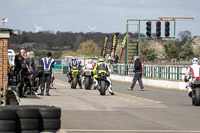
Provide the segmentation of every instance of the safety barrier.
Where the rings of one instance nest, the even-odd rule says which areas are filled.
[[[143,65],[143,77],[150,78],[159,79],[176,80],[182,80],[184,79],[184,75],[188,67],[189,66],[185,66],[167,65]],[[111,73],[115,74],[124,75],[134,75],[134,71],[133,73],[134,68],[134,64],[125,65],[123,64],[113,64],[115,65],[110,65]]]
[[[55,65],[53,68],[53,72],[56,72],[66,74],[68,71],[68,66],[59,65]]]
[[[188,67],[189,66],[167,65],[143,65],[143,77],[147,78],[158,79],[175,80],[182,80],[184,79],[184,75]],[[134,75],[134,71],[133,73],[134,68],[134,64],[124,65],[126,64],[114,64],[109,66],[112,74],[125,75]],[[54,72],[59,72],[65,74],[68,72],[68,66],[55,65],[53,69]]]

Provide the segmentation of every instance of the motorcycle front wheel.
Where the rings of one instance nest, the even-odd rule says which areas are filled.
[[[72,81],[71,86],[72,89],[76,89],[77,83],[77,77],[73,77]]]

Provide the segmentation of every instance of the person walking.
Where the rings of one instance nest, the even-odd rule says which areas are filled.
[[[139,82],[140,90],[143,91],[144,89],[142,79],[142,66],[141,62],[139,58],[139,56],[135,56],[135,60],[134,69],[135,74],[133,79],[132,82],[131,87],[127,89],[133,91],[133,89],[137,81]]]

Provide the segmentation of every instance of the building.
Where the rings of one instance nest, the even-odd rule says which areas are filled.
[[[9,44],[8,48],[11,49],[16,49],[16,48],[20,49],[21,48],[21,44]]]
[[[40,49],[47,49],[47,47],[48,49],[47,44],[43,43],[30,42],[28,43],[23,43],[21,46],[21,48],[25,49],[29,48]]]

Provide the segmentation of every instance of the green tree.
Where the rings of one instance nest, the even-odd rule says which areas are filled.
[[[80,45],[78,50],[77,51],[80,55],[85,56],[83,55],[88,56],[99,56],[101,51],[100,52],[100,48],[99,48],[97,43],[96,43],[92,40],[87,40],[86,42],[82,42]]]
[[[178,57],[179,52],[178,48],[175,43],[174,43],[170,41],[166,41],[165,43],[164,41],[164,46],[167,56],[168,59],[177,59]]]
[[[140,51],[141,55],[140,59],[141,58],[143,60],[148,61],[146,60],[154,61],[156,58],[157,54],[155,53],[155,49],[154,48],[150,48],[150,46],[147,41],[147,39],[146,41],[145,39],[141,41]]]
[[[193,58],[194,54],[192,45],[190,41],[188,41],[190,40],[186,41],[184,45],[180,48],[182,48],[182,50],[179,56],[181,57],[179,58],[188,59]]]

